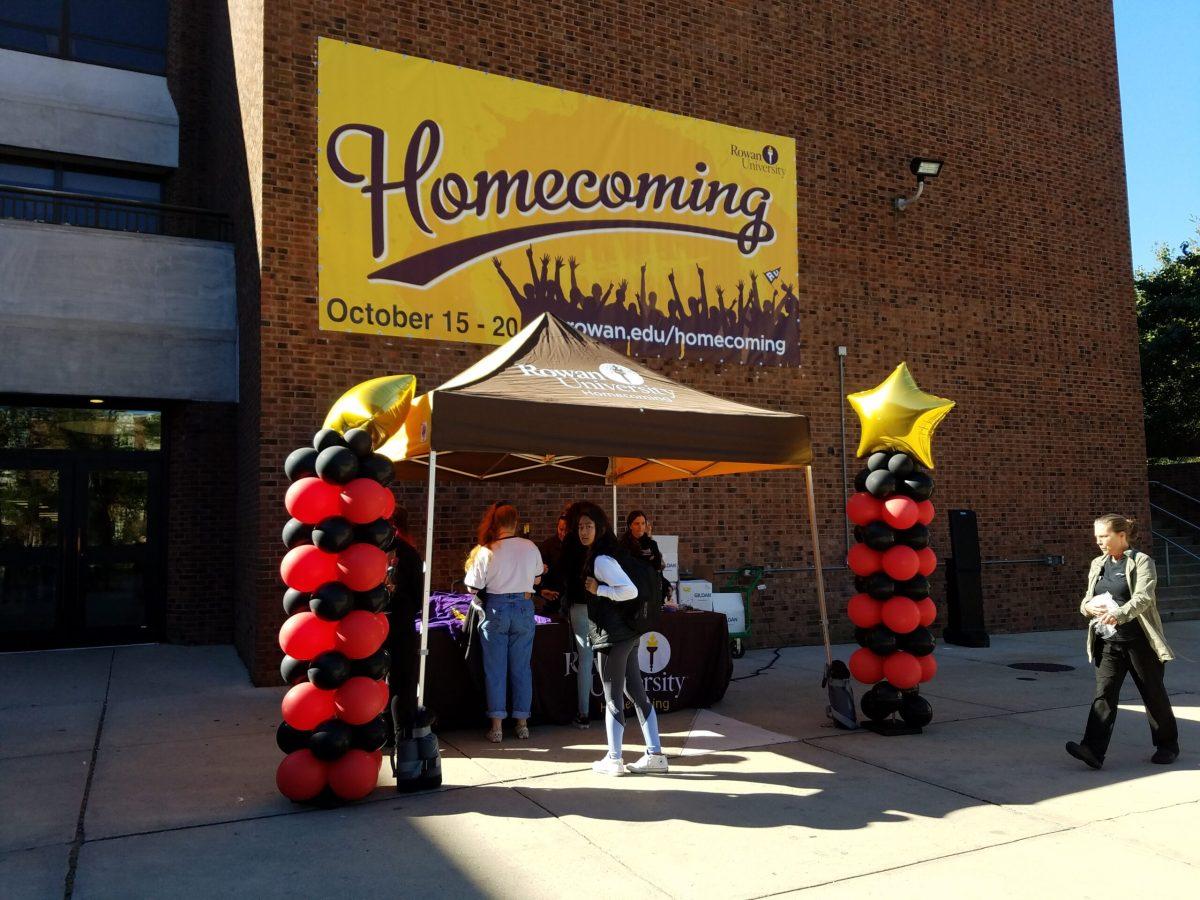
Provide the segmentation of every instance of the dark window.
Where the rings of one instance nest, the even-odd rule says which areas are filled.
[[[162,187],[160,181],[46,163],[18,162],[0,158],[0,218],[17,219],[155,234],[163,232],[161,211],[123,203],[105,204],[104,199],[158,204],[161,200]],[[47,196],[19,190],[23,187],[82,195],[95,200]]]
[[[162,74],[166,69],[167,0],[15,0],[5,0],[0,5],[0,47],[65,58],[106,66]]]
[[[115,409],[6,406],[0,405],[0,449],[93,450],[119,450],[142,451],[161,449],[161,412]]]

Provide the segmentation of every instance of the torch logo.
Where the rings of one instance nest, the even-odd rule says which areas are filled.
[[[658,632],[652,631],[642,636],[639,642],[638,652],[639,666],[643,673],[651,674],[662,672],[668,665],[671,655],[670,643],[664,635]]]

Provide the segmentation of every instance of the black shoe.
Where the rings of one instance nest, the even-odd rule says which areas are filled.
[[[586,729],[590,728],[590,720],[588,716],[578,715],[573,719],[573,725],[577,728],[582,729]]]
[[[1103,766],[1103,761],[1095,756],[1092,750],[1086,746],[1075,742],[1067,742],[1065,746],[1066,751],[1073,757],[1083,762],[1090,767],[1094,769],[1099,769]]]
[[[1158,748],[1151,758],[1151,762],[1157,764],[1165,765],[1173,763],[1178,758],[1178,750],[1165,748]]]

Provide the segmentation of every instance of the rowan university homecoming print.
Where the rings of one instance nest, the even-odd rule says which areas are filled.
[[[633,354],[796,366],[799,356],[794,140],[703,121],[321,38],[319,45],[319,323],[321,329],[499,345],[542,312],[552,312],[581,331]]]

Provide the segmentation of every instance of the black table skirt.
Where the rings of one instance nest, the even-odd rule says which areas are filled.
[[[663,612],[656,630],[654,655],[648,655],[651,670],[642,672],[648,696],[660,712],[710,706],[723,698],[733,672],[726,616],[702,611]],[[436,714],[440,728],[474,727],[486,722],[481,659],[477,641],[468,660],[464,658],[464,645],[446,628],[431,629],[427,665],[426,706]],[[533,678],[532,723],[537,724],[569,724],[576,714],[576,665],[574,637],[568,624],[559,617],[536,627],[531,665]],[[599,680],[593,666],[591,717],[598,719],[603,716],[603,699]]]

